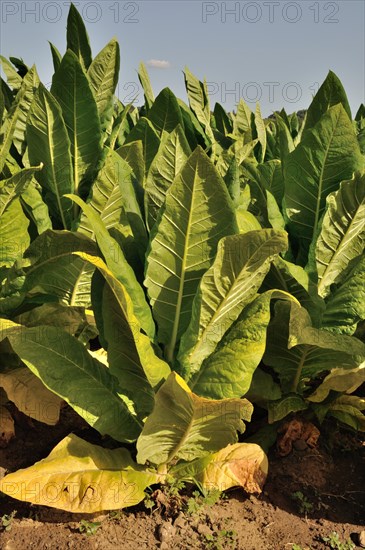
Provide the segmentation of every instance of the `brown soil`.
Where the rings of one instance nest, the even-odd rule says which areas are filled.
[[[245,495],[242,491],[234,490],[212,506],[202,506],[192,515],[185,510],[189,494],[174,500],[167,511],[164,505],[151,511],[142,504],[135,508],[118,512],[93,515],[76,515],[50,508],[30,505],[0,495],[0,526],[3,514],[16,513],[8,531],[0,527],[0,546],[3,550],[52,549],[108,549],[148,550],[156,548],[167,549],[193,549],[292,550],[294,543],[304,549],[326,549],[332,547],[322,539],[335,531],[343,544],[350,538],[359,547],[359,535],[365,530],[365,446],[352,436],[335,434],[334,439],[321,437],[317,448],[303,451],[295,450],[285,458],[280,458],[273,452],[270,458],[270,471],[264,493],[258,497]],[[16,437],[6,449],[0,449],[0,475],[31,464],[47,455],[57,442],[72,430],[85,439],[98,443],[98,435],[91,430],[70,409],[64,408],[60,423],[52,428],[34,421],[30,423],[21,413],[16,416]],[[81,519],[101,523],[95,534],[89,536],[79,531]],[[351,545],[334,546],[338,550],[348,550],[356,547]]]

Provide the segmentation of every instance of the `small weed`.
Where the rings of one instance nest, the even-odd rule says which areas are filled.
[[[123,515],[123,511],[121,510],[115,510],[110,512],[109,511],[109,516],[111,520],[117,520],[121,519]]]
[[[313,505],[304,494],[300,491],[295,491],[291,496],[292,499],[297,503],[299,510],[300,513],[305,515],[306,517],[308,513],[314,512],[313,511],[314,507]]]
[[[97,531],[100,527],[101,526],[101,522],[93,522],[85,520],[81,520],[80,522],[79,529],[80,533],[84,533],[88,536],[90,536],[95,535]]]
[[[202,494],[198,491],[193,491],[193,496],[188,499],[187,504],[187,513],[191,515],[196,514],[202,511],[206,507],[210,507],[216,504],[221,498],[221,493],[218,489],[213,489],[213,490],[206,492]]]
[[[207,550],[225,550],[225,548],[231,547],[235,544],[237,536],[237,532],[233,530],[226,530],[224,529],[216,533],[205,535],[205,541]]]
[[[16,514],[16,511],[14,511],[9,514],[10,515],[4,514],[4,515],[0,517],[1,527],[2,527],[4,531],[10,531],[12,527],[12,522]]]
[[[337,532],[331,532],[329,536],[327,537],[322,537],[322,541],[326,543],[329,548],[337,550],[354,550],[356,546],[355,545],[351,540],[350,538],[346,540],[348,541],[343,542],[341,541],[339,536]]]

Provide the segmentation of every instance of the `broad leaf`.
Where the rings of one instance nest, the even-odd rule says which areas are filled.
[[[0,265],[3,266],[10,267],[17,259],[21,258],[24,252],[28,247],[30,243],[30,238],[28,233],[29,221],[23,211],[19,198],[15,198],[9,205],[0,218],[0,255]]]
[[[167,192],[165,206],[159,220],[155,225],[151,237],[150,251],[148,255],[145,285],[147,287],[154,316],[159,326],[158,340],[167,345],[167,360],[172,361],[176,343],[188,326],[191,313],[191,305],[201,277],[210,266],[215,255],[220,238],[237,232],[233,206],[225,185],[209,159],[201,149],[197,148],[191,155]]]
[[[86,262],[72,255],[73,251],[82,251],[92,255],[97,255],[97,248],[94,242],[80,234],[48,230],[41,234],[24,253],[24,257],[11,269],[8,275],[8,280],[3,290],[8,295],[15,292],[20,294],[23,299],[27,297],[34,299],[38,297],[44,302],[50,299],[62,303],[75,306],[90,306],[90,285],[93,268]],[[19,232],[21,225],[17,224],[17,231]]]
[[[270,425],[281,420],[285,418],[291,414],[299,412],[307,409],[309,405],[300,395],[294,393],[290,393],[277,400],[273,401],[269,401],[267,404],[268,414],[268,421]]]
[[[11,400],[22,413],[36,420],[49,425],[55,425],[59,421],[60,411],[62,400],[56,395],[47,389],[44,385],[28,368],[24,368],[14,369],[7,373],[0,373],[0,385],[5,391],[9,400]]]
[[[157,393],[155,408],[147,420],[137,442],[137,462],[143,464],[148,461],[155,464],[168,464],[174,459],[192,460],[207,455],[212,452],[220,450],[228,444],[237,441],[237,431],[243,432],[245,428],[242,419],[249,421],[254,407],[246,400],[239,399],[223,400],[213,400],[201,398],[191,392],[182,379],[176,373],[172,373]]]
[[[131,131],[128,135],[125,143],[127,144],[138,140],[142,141],[143,147],[143,151],[145,170],[145,174],[147,174],[153,160],[159,148],[160,140],[151,122],[145,117],[141,117],[138,122]]]
[[[39,338],[42,326],[32,328],[18,327],[6,333],[10,343],[16,354],[43,383],[46,387],[63,399],[81,416],[93,427],[103,434],[107,434],[119,441],[135,441],[142,427],[134,412],[130,410],[131,405],[125,396],[121,394],[117,379],[113,377],[105,366],[90,355],[84,345],[73,337],[56,327],[46,326],[43,331],[43,338]]]
[[[89,38],[82,18],[75,6],[71,2],[67,20],[67,49],[71,50],[75,53],[83,67],[87,70],[91,64],[92,58],[91,50],[89,42]]]
[[[70,149],[71,145],[68,135],[66,125],[63,119],[61,108],[50,92],[41,84],[36,95],[30,110],[27,123],[27,134],[29,159],[31,164],[44,163],[44,169],[37,175],[37,179],[42,187],[45,199],[55,220],[61,223],[61,227],[66,229],[71,227],[72,215],[72,202],[62,195],[74,192],[74,178],[72,161]]]
[[[21,199],[23,209],[27,212],[28,216],[36,226],[38,234],[40,234],[48,229],[52,229],[52,223],[49,214],[48,208],[42,197],[41,188],[37,181],[33,178],[26,190],[22,192]]]
[[[307,113],[305,125],[305,130],[309,129],[315,126],[322,116],[322,115],[326,113],[329,108],[337,104],[341,103],[350,120],[352,119],[350,108],[346,93],[341,82],[334,72],[329,71],[328,75],[318,90],[309,107]]]
[[[356,174],[352,180],[342,182],[338,191],[333,193],[327,197],[327,209],[323,219],[321,230],[315,248],[316,269],[318,276],[318,293],[323,297],[328,296],[332,284],[341,282],[344,272],[349,264],[349,262],[364,252],[365,244],[365,172]]]
[[[258,297],[245,307],[237,321],[223,337],[224,327],[220,334],[218,324],[213,331],[205,335],[206,339],[211,338],[212,333],[216,341],[220,336],[220,342],[215,350],[202,364],[199,371],[192,378],[189,382],[190,388],[199,395],[217,399],[241,397],[247,393],[251,385],[253,375],[263,356],[266,344],[266,333],[270,318],[270,303],[273,298],[292,299],[291,295],[275,290],[271,290]],[[196,370],[195,363],[193,363],[194,372]]]
[[[236,114],[234,118],[233,129],[233,134],[238,137],[238,136],[243,135],[245,138],[245,144],[252,140],[252,121],[253,113],[243,99],[241,98],[237,106],[237,110]]]
[[[106,343],[110,372],[117,377],[122,388],[128,391],[131,398],[136,404],[136,409],[145,414],[151,412],[153,404],[153,397],[152,388],[155,389],[168,375],[170,370],[167,364],[156,355],[150,340],[141,330],[141,326],[135,315],[132,302],[124,287],[113,275],[102,260],[86,254],[76,253],[96,267],[104,277],[107,284],[104,286],[101,310],[102,322],[101,332]]]
[[[118,225],[127,226],[127,231],[131,236],[133,242],[133,246],[138,249],[142,258],[143,258],[147,245],[147,238],[146,229],[144,224],[133,184],[132,170],[129,165],[117,152],[109,150],[103,166],[93,183],[92,192],[92,198],[88,204],[100,217],[107,229],[118,228]],[[82,213],[78,231],[88,235],[91,239],[95,237],[95,233],[93,225],[84,213]]]
[[[4,180],[0,181],[0,218],[12,202],[12,201],[18,197],[26,190],[30,183],[34,174],[42,169],[43,165],[41,165],[26,169],[21,170],[9,178]]]
[[[258,445],[253,443],[237,443],[228,446],[218,452],[192,462],[188,464],[180,464],[174,467],[170,472],[175,478],[195,483],[199,483],[203,489],[225,491],[232,488],[239,487],[243,488],[247,493],[261,493],[263,489],[268,473],[268,460],[266,455],[262,448]]]
[[[159,149],[152,163],[146,180],[145,189],[145,207],[149,227],[152,228],[157,218],[158,213],[161,207],[164,203],[167,191],[177,175],[185,163],[191,152],[183,131],[179,124],[175,130],[162,141]]]
[[[333,417],[357,431],[361,431],[365,432],[365,416],[363,412],[365,409],[365,399],[351,395],[342,395],[332,402],[327,412],[327,414]]]
[[[289,226],[300,245],[300,263],[305,263],[309,246],[316,232],[319,221],[324,211],[327,197],[330,193],[337,190],[341,181],[347,178],[351,178],[354,171],[363,169],[364,161],[359,148],[351,121],[341,105],[336,105],[328,110],[317,123],[314,128],[305,133],[302,140],[296,149],[288,156],[284,166],[285,184],[285,199],[286,213],[290,222]]]
[[[18,138],[19,142],[23,140],[27,114],[39,82],[35,67],[26,75],[6,117],[4,123],[1,128],[0,139],[0,173],[2,171],[12,144],[13,140]]]
[[[58,101],[61,107],[63,116],[68,132],[71,145],[71,151],[73,163],[74,190],[78,189],[81,181],[94,171],[101,156],[101,128],[95,99],[86,75],[77,57],[72,51],[68,50],[63,58],[59,68],[53,77],[51,91]]]
[[[110,450],[87,442],[72,434],[61,441],[46,458],[29,467],[7,475],[0,483],[1,491],[11,497],[38,505],[43,505],[53,507],[75,513],[93,513],[113,509],[119,509],[138,504],[144,499],[146,487],[159,482],[160,476],[134,463],[127,449],[121,448]]]
[[[253,299],[270,267],[270,263],[276,255],[287,250],[287,236],[285,232],[278,232],[270,229],[249,232],[241,235],[228,236],[219,242],[217,254],[214,263],[203,276],[196,296],[194,300],[189,327],[181,339],[180,350],[178,358],[183,367],[184,374],[189,377],[198,370],[203,360],[212,353],[224,334],[238,317],[244,307]]]
[[[55,73],[57,71],[61,63],[62,59],[62,57],[59,51],[56,47],[55,45],[50,42],[49,43],[51,51],[52,58],[54,70]]]
[[[353,334],[359,322],[365,319],[365,256],[363,253],[346,271],[341,277],[342,281],[340,285],[334,285],[326,301],[326,308],[323,314],[322,321],[322,327],[333,332],[337,332],[345,334]]]
[[[105,259],[107,265],[113,274],[125,287],[133,302],[135,313],[142,327],[152,339],[154,335],[154,325],[150,309],[146,301],[142,287],[137,280],[136,275],[126,259],[122,250],[115,239],[109,233],[99,216],[91,206],[83,202],[80,198],[75,195],[69,195],[70,198],[80,206],[92,225],[98,245]]]
[[[308,312],[294,303],[278,302],[275,307],[275,316],[268,329],[268,343],[263,360],[265,364],[273,367],[279,376],[281,383],[284,392],[308,393],[311,381],[322,377],[338,367],[351,370],[358,367],[365,360],[365,345],[360,341],[350,336],[334,335],[327,331],[313,328]]]
[[[113,38],[99,53],[92,62],[87,73],[90,84],[94,94],[99,115],[101,116],[112,100],[118,81],[120,62],[120,54],[118,42]]]
[[[161,137],[164,132],[170,133],[175,129],[178,124],[182,124],[182,117],[177,99],[173,93],[169,88],[164,88],[159,94],[155,100],[148,114],[148,118]]]
[[[299,301],[302,306],[306,308],[310,315],[314,325],[320,327],[322,314],[325,308],[325,302],[318,296],[317,287],[308,274],[302,267],[291,262],[285,261],[280,257],[276,257],[272,263],[268,274],[262,286],[262,290],[266,290],[274,288],[282,290],[291,294]]]
[[[334,369],[325,377],[323,381],[313,394],[307,397],[308,400],[316,403],[324,401],[332,390],[339,393],[347,393],[349,394],[355,392],[365,381],[365,361],[354,369],[348,369],[339,367]]]

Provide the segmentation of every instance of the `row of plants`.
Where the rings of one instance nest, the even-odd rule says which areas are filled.
[[[364,322],[365,318],[365,106],[361,105],[353,121],[345,90],[337,76],[330,71],[304,116],[281,111],[264,120],[258,104],[254,112],[241,100],[234,112],[227,113],[217,102],[212,112],[206,85],[185,68],[184,75],[189,106],[165,87],[155,98],[145,66],[141,64],[138,75],[146,98],[142,108],[122,104],[115,95],[120,63],[119,45],[114,38],[93,58],[86,29],[76,8],[71,4],[67,26],[67,50],[63,57],[51,43],[54,72],[50,91],[40,82],[35,66],[28,68],[20,58],[0,59],[8,81],[1,80],[0,183],[0,303],[1,343],[0,385],[21,411],[40,421],[55,425],[63,400],[104,437],[105,447],[94,445],[71,433],[41,462],[3,477],[0,490],[14,498],[80,513],[122,508],[142,501],[147,487],[172,480],[196,483],[203,491],[241,486],[248,492],[261,492],[268,470],[267,450],[274,441],[279,424],[294,412],[321,424],[329,415],[356,430],[365,430],[365,400],[354,393],[365,380]],[[243,434],[255,408],[265,412],[266,427],[246,438]]]

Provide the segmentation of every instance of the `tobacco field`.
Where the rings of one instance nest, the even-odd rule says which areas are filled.
[[[115,38],[93,57],[84,22],[72,4],[67,21],[67,50],[63,55],[50,43],[54,72],[50,90],[41,83],[35,66],[27,67],[21,59],[0,57],[4,74],[0,90],[0,449],[0,529],[5,548],[109,548],[106,541],[95,543],[104,523],[91,518],[107,517],[114,530],[121,516],[128,523],[128,513],[144,514],[140,537],[158,515],[156,536],[143,542],[123,538],[109,547],[135,548],[251,548],[249,540],[236,538],[234,527],[215,529],[214,506],[228,506],[229,501],[263,510],[275,489],[270,465],[278,478],[294,471],[296,482],[290,490],[293,512],[302,522],[312,515],[318,521],[339,504],[348,507],[347,528],[340,532],[298,534],[297,540],[279,538],[252,539],[252,548],[335,548],[343,550],[360,547],[365,490],[359,475],[364,469],[365,393],[365,105],[353,114],[340,79],[330,70],[307,110],[289,114],[283,110],[263,119],[258,103],[254,112],[242,99],[232,113],[217,103],[211,106],[206,84],[185,68],[186,103],[166,87],[155,97],[144,63],[137,73],[144,92],[144,105],[123,104],[115,95],[120,70],[120,50]],[[75,546],[37,539],[33,545],[20,538],[11,546],[12,528],[21,515],[39,523],[49,513],[56,523],[82,521]],[[339,497],[319,506],[314,479],[299,484],[306,457],[321,457],[313,471],[325,478],[327,495],[338,481],[331,468],[346,457],[348,480]],[[178,538],[177,518],[185,517],[186,539]],[[196,516],[205,524],[210,513],[210,528],[194,527],[189,518]],[[26,515],[36,509],[38,517]],[[126,534],[134,527],[131,519]]]

